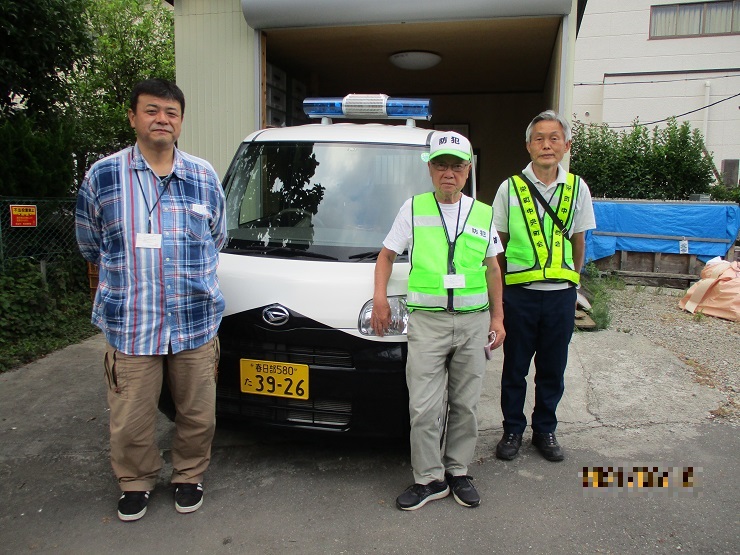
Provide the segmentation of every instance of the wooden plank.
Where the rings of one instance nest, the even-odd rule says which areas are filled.
[[[692,279],[664,278],[652,277],[652,274],[651,277],[638,277],[626,276],[620,277],[626,285],[650,286],[663,288],[680,289],[684,290],[690,287],[699,278],[693,277]]]
[[[663,253],[661,257],[659,271],[669,273],[693,273],[688,270],[690,261],[690,255],[686,254],[681,254]]]
[[[689,256],[689,258],[688,273],[694,275],[698,274],[697,273],[696,267],[697,255],[693,254]]]
[[[677,279],[698,280],[699,276],[690,274],[678,273],[656,272],[629,271],[618,270],[611,272],[621,276],[646,277],[655,277]]]
[[[590,316],[584,311],[580,310],[576,310],[575,317],[575,324],[578,329],[590,330],[596,328],[596,324]]]
[[[595,261],[596,267],[603,271],[613,271],[648,272],[674,274],[683,274],[695,276],[699,276],[704,264],[696,258],[696,255],[669,253],[635,252],[630,251],[618,251],[613,255]]]
[[[700,276],[686,274],[670,273],[664,272],[660,273],[628,271],[615,271],[611,273],[619,276],[627,285],[642,285],[683,289],[687,288],[694,282],[698,280]]]

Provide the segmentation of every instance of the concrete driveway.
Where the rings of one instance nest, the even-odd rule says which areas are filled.
[[[530,446],[528,434],[519,457],[510,463],[497,460],[492,453],[501,433],[501,415],[498,407],[501,352],[490,363],[480,414],[481,435],[475,461],[470,470],[484,501],[478,509],[463,509],[450,497],[408,513],[396,510],[393,500],[412,481],[407,446],[399,442],[334,439],[218,429],[203,508],[190,516],[175,513],[167,464],[142,521],[122,524],[116,517],[117,490],[107,456],[107,412],[102,371],[103,340],[100,335],[0,377],[0,553],[239,553],[252,554],[657,553],[735,553],[739,552],[738,428],[708,418],[721,401],[721,394],[693,381],[691,372],[674,355],[637,336],[604,331],[574,334],[560,414],[559,438],[567,452],[564,463],[548,463]],[[696,467],[701,493],[688,495],[643,490],[634,495],[585,495],[578,474],[583,467],[632,466]],[[167,461],[172,424],[160,419],[160,443]]]

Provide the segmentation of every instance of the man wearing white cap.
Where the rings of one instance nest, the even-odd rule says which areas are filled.
[[[376,264],[372,322],[375,333],[381,337],[389,325],[391,316],[387,295],[387,286],[396,256],[408,248],[410,264],[407,304],[410,312],[408,324],[408,353],[406,376],[409,392],[411,461],[415,482],[396,499],[396,506],[402,510],[415,510],[432,500],[445,498],[451,490],[459,505],[474,507],[480,505],[480,498],[467,473],[476,446],[478,432],[477,411],[486,365],[485,347],[496,348],[503,343],[504,337],[501,276],[496,256],[503,251],[493,223],[492,208],[461,193],[471,170],[471,144],[466,138],[456,132],[434,132],[431,138],[428,165],[434,191],[415,196],[404,202],[384,243]],[[438,419],[443,412],[445,388],[448,395],[449,413],[445,446],[442,452]]]

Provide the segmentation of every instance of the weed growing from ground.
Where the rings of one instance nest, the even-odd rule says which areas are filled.
[[[583,287],[592,306],[590,315],[596,325],[596,330],[607,329],[611,322],[611,317],[609,305],[611,300],[611,290],[624,290],[625,284],[623,280],[615,276],[604,274],[592,263],[588,263],[584,269],[583,282]]]
[[[699,323],[703,321],[706,317],[706,315],[701,311],[697,311],[693,314],[692,319],[693,321]]]

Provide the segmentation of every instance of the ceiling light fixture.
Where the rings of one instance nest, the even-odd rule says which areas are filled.
[[[421,70],[428,69],[437,65],[441,60],[441,56],[435,53],[426,51],[403,51],[391,55],[389,59],[392,64],[399,68],[409,70]]]

